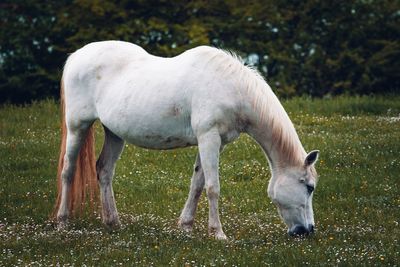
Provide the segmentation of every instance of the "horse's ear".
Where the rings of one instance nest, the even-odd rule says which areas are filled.
[[[312,151],[307,155],[305,159],[305,163],[304,163],[306,167],[313,165],[318,159],[319,154],[319,150],[314,150]]]

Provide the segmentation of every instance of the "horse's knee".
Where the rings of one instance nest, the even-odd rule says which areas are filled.
[[[212,184],[211,185],[207,185],[206,188],[206,192],[209,199],[215,199],[219,198],[220,193],[220,189],[219,186]]]
[[[101,186],[109,185],[111,182],[114,172],[112,168],[107,168],[107,165],[103,165],[102,163],[98,161],[96,164],[96,166],[97,178],[100,185]]]
[[[200,197],[203,191],[203,187],[198,187],[194,189],[194,195],[196,199]]]
[[[99,180],[100,176],[99,178],[100,174],[101,173],[103,168],[104,168],[104,163],[100,160],[102,159],[98,159],[96,162],[96,170],[98,177]]]

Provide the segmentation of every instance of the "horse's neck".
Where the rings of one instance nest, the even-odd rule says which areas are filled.
[[[305,151],[299,139],[295,129],[285,110],[275,95],[265,82],[265,88],[261,88],[263,91],[262,95],[258,95],[256,100],[250,98],[252,109],[253,123],[248,129],[248,133],[258,142],[267,156],[270,164],[273,171],[277,171],[280,169],[293,166],[299,166],[303,161],[306,155]]]

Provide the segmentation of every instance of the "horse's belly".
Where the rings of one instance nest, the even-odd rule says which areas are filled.
[[[181,148],[196,145],[198,141],[194,137],[182,136],[172,135],[168,135],[146,134],[148,135],[140,136],[130,137],[127,141],[137,146],[150,149],[155,149],[159,150]]]
[[[190,123],[190,119],[186,119],[182,117],[172,118],[171,117],[165,118],[159,118],[155,113],[150,117],[133,116],[125,119],[121,118],[118,123],[104,123],[109,129],[121,138],[130,143],[140,147],[152,149],[172,149],[197,145],[197,139],[193,132]]]

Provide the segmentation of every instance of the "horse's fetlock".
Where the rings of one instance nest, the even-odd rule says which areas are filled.
[[[215,235],[216,233],[221,231],[221,227],[217,226],[209,226],[208,229],[209,234],[211,235]]]
[[[57,215],[57,222],[66,222],[68,220],[68,216],[67,214],[63,214],[61,215]]]

